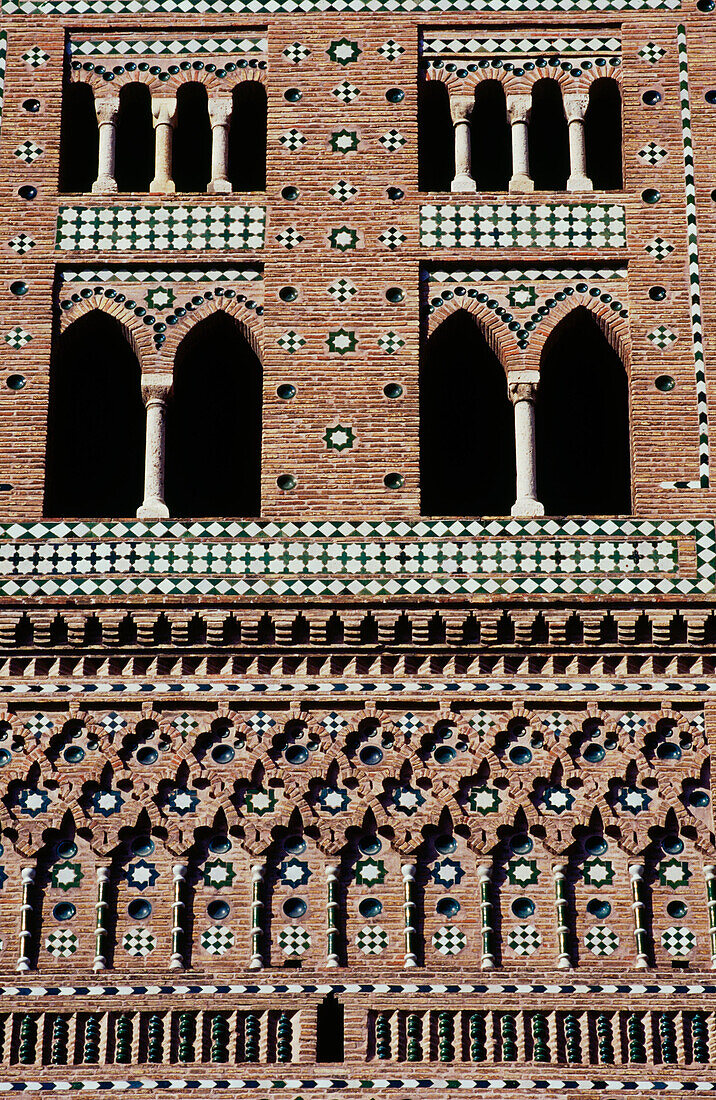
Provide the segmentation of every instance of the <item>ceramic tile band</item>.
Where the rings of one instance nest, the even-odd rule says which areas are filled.
[[[264,246],[266,209],[259,206],[217,206],[154,205],[103,207],[75,206],[59,207],[55,248],[66,251],[121,251],[259,249]]]
[[[139,56],[173,56],[210,54],[215,55],[230,55],[250,53],[266,53],[268,46],[267,37],[242,37],[224,38],[219,36],[166,39],[157,40],[145,37],[135,39],[124,37],[96,39],[92,40],[71,38],[68,44],[69,53],[88,57],[97,56],[101,57],[112,56],[126,57]]]
[[[217,283],[252,282],[260,282],[263,278],[263,271],[259,268],[239,268],[233,267],[185,269],[179,268],[174,269],[158,268],[143,269],[102,267],[98,268],[61,268],[58,274],[63,283],[84,284],[99,282],[135,283],[186,282],[191,284],[205,282]]]
[[[421,279],[436,284],[495,282],[530,282],[567,280],[592,281],[626,280],[627,275],[627,266],[596,267],[570,267],[498,268],[494,269],[482,267],[476,268],[447,269],[441,268],[424,268],[421,272]]]
[[[464,1091],[508,1089],[512,1092],[543,1092],[596,1089],[600,1091],[625,1090],[642,1092],[693,1092],[697,1087],[699,1092],[716,1092],[716,1081],[709,1082],[702,1079],[660,1080],[611,1076],[604,1074],[594,1078],[571,1075],[563,1078],[552,1077],[548,1080],[537,1078],[480,1077],[459,1079],[414,1077],[406,1079],[396,1077],[367,1079],[361,1078],[293,1078],[289,1080],[270,1078],[253,1079],[233,1078],[121,1078],[115,1079],[87,1077],[79,1080],[38,1078],[32,1081],[25,1072],[23,1079],[0,1082],[0,1092],[43,1091],[127,1091],[146,1091],[160,1089],[179,1091],[187,1089],[255,1090],[290,1089],[332,1091],[336,1090],[415,1091],[422,1089],[457,1089]]]
[[[103,14],[148,14],[177,13],[190,16],[193,11],[201,15],[226,13],[230,14],[263,15],[342,12],[374,15],[378,13],[419,13],[423,14],[464,13],[466,0],[4,0],[3,14],[40,14],[44,16]],[[585,12],[671,10],[680,10],[682,0],[534,0],[524,0],[524,5],[516,0],[471,0],[471,12],[496,12],[513,17],[522,10],[531,14],[535,12]]]
[[[521,980],[517,982],[464,983],[420,982],[349,982],[345,983],[321,982],[273,982],[222,984],[204,983],[93,985],[61,985],[37,984],[0,986],[0,997],[28,998],[55,997],[207,996],[231,996],[283,994],[345,994],[414,995],[477,994],[489,996],[535,994],[554,996],[572,995],[583,996],[695,996],[716,995],[716,985],[698,982],[689,984],[656,983],[541,983]]]
[[[612,55],[621,53],[621,39],[617,37],[582,37],[568,38],[564,37],[516,38],[480,38],[473,36],[453,36],[448,32],[441,35],[437,32],[426,32],[423,38],[422,51],[425,55],[497,55],[520,56],[559,54],[582,55],[608,54]]]
[[[7,32],[0,29],[0,129],[2,121],[2,112],[4,96],[5,76],[7,52]]]
[[[625,211],[622,205],[602,203],[521,204],[499,203],[474,205],[462,204],[422,205],[420,212],[420,245],[425,248],[460,248],[483,249],[506,248],[624,248],[626,244]]]
[[[698,238],[696,215],[696,199],[688,72],[688,57],[685,27],[681,24],[677,28],[677,40],[679,71],[679,85],[683,146],[690,302],[692,339],[699,433],[699,480],[662,482],[660,487],[673,489],[694,488],[709,488],[710,482],[709,461],[709,426],[702,325]]]

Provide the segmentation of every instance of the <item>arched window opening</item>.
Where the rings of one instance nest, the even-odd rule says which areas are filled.
[[[234,191],[263,191],[266,187],[267,100],[264,86],[257,81],[249,80],[239,84],[233,91],[233,104],[229,138],[228,175]]]
[[[60,166],[59,191],[72,193],[89,192],[97,176],[99,148],[98,125],[92,88],[84,82],[72,82],[65,84],[63,92],[60,149]]]
[[[515,465],[513,412],[508,398],[505,373],[472,315],[461,310],[448,318],[429,339],[422,362],[420,380],[420,453],[422,512],[426,515],[509,515],[515,492]]]
[[[338,1063],[344,1060],[344,1007],[337,999],[333,992],[324,997],[317,1007],[316,1060],[322,1063]]]
[[[506,98],[502,84],[497,80],[482,81],[476,88],[475,105],[472,115],[472,157],[473,173],[479,191],[507,191],[509,183],[512,163],[510,126],[507,116]]]
[[[181,84],[177,96],[177,123],[173,134],[172,157],[172,174],[177,192],[205,192],[210,178],[212,141],[206,87],[201,83],[193,81]]]
[[[453,125],[451,119],[449,97],[446,85],[439,81],[422,81],[419,92],[419,133],[418,158],[419,190],[424,191],[450,191],[452,181],[455,175],[455,158]]]
[[[529,152],[531,173],[536,190],[565,191],[570,171],[568,128],[559,84],[553,79],[541,79],[533,86],[531,111],[529,127]]]
[[[590,311],[581,306],[566,316],[550,336],[544,348],[536,407],[536,439],[538,495],[548,515],[609,515],[630,513],[630,479],[628,385],[626,372],[616,352],[612,349]]]
[[[45,515],[53,517],[109,518],[134,516],[142,499],[144,452],[145,416],[141,393],[139,364],[118,322],[104,312],[94,311],[72,324],[60,338],[51,373],[46,474]]]
[[[260,363],[232,318],[220,311],[198,323],[187,335],[178,348],[175,363],[173,393],[167,409],[166,498],[171,515],[181,517],[235,517],[260,515],[260,478],[262,375]]]
[[[140,82],[131,82],[120,90],[120,105],[117,123],[116,148],[116,176],[118,192],[148,192],[154,173],[154,130],[152,117],[151,96],[148,87]]]
[[[623,185],[621,97],[618,83],[610,78],[601,78],[590,86],[588,107],[585,117],[585,136],[587,163],[587,172],[596,190],[620,189]]]

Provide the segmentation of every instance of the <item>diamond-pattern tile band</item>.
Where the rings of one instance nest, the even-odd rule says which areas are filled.
[[[620,940],[618,934],[611,929],[605,926],[596,926],[591,928],[585,933],[584,940],[585,945],[589,951],[598,956],[608,956],[614,953],[618,947]]]
[[[49,934],[45,941],[45,946],[49,954],[57,958],[69,958],[76,952],[78,944],[77,936],[69,929],[60,929]]]
[[[288,926],[279,931],[278,938],[279,945],[283,953],[288,957],[300,957],[311,947],[311,939],[310,935],[306,929],[300,926]]]
[[[467,940],[465,934],[458,928],[450,926],[445,926],[437,930],[432,937],[432,945],[442,955],[450,956],[458,954],[465,948]]]
[[[362,953],[369,955],[377,955],[382,953],[388,945],[389,939],[388,934],[384,929],[379,926],[365,926],[357,933],[355,941],[357,946]]]
[[[128,14],[136,17],[138,12],[187,14],[195,10],[201,13],[247,15],[254,17],[262,12],[272,16],[282,12],[293,14],[297,12],[310,13],[349,12],[373,14],[377,12],[417,12],[421,14],[434,13],[439,16],[452,12],[462,14],[465,10],[465,0],[198,0],[194,3],[189,0],[83,0],[82,10],[89,14]],[[672,10],[680,8],[680,0],[539,0],[525,5],[527,11],[533,8],[547,12],[576,12],[578,17],[584,12],[647,10]],[[32,14],[54,16],[77,14],[77,4],[71,0],[4,0],[3,14]],[[514,11],[522,9],[510,0],[471,0],[470,12],[504,13],[508,19],[514,17]]]
[[[71,37],[69,44],[70,53],[86,57],[119,57],[126,58],[146,56],[155,58],[189,56],[205,54],[221,55],[250,54],[265,53],[268,45],[266,37],[259,35],[252,37],[241,35],[232,37],[215,36],[203,37],[154,39],[150,37],[133,38],[129,37],[82,39]]]
[[[154,935],[147,929],[137,927],[127,931],[124,935],[122,941],[123,948],[130,956],[141,957],[146,956],[154,950],[156,941]]]
[[[234,933],[229,929],[219,925],[215,925],[208,928],[202,932],[200,939],[201,947],[209,954],[215,956],[221,956],[231,949],[234,945]]]
[[[696,936],[690,929],[685,927],[674,926],[666,929],[662,934],[661,939],[661,944],[668,954],[674,957],[682,957],[688,955],[696,946],[697,941]]]
[[[192,206],[165,206],[60,207],[57,224],[56,249],[68,251],[94,250],[121,251],[254,249],[263,247],[265,232],[265,208],[258,206]]]
[[[541,936],[538,930],[532,925],[526,924],[516,926],[508,931],[507,940],[508,945],[513,952],[520,956],[528,956],[534,953],[541,945]]]
[[[624,248],[626,244],[625,207],[614,204],[580,203],[546,205],[508,204],[488,204],[476,206],[448,204],[422,206],[420,214],[420,242],[422,247],[451,248],[487,248],[532,247],[577,248]]]

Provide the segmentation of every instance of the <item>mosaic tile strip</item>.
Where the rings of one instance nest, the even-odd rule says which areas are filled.
[[[50,16],[88,14],[155,14],[170,13],[191,14],[193,8],[202,14],[245,14],[254,15],[271,14],[347,12],[373,14],[381,12],[412,12],[441,14],[464,11],[466,0],[271,0],[203,0],[199,3],[185,0],[63,0],[6,0],[3,6],[4,14],[40,14]],[[559,12],[662,10],[679,10],[682,0],[540,0],[540,13]],[[470,11],[505,13],[512,17],[521,10],[531,12],[534,6],[527,0],[519,4],[512,0],[472,0]]]
[[[549,267],[529,268],[462,268],[458,269],[426,268],[421,273],[421,278],[429,282],[446,283],[493,282],[529,282],[563,280],[610,280],[627,279],[627,266],[611,266],[602,268],[583,267],[579,268],[567,267],[553,268]]]
[[[2,121],[2,112],[4,96],[5,75],[7,52],[7,32],[0,29],[0,130]]]
[[[266,53],[268,45],[267,37],[240,36],[242,37],[226,38],[209,37],[205,38],[141,39],[134,40],[120,37],[89,40],[70,40],[68,47],[70,53],[88,57],[97,56],[101,57],[113,55],[124,57],[170,55],[175,56],[205,54],[218,55],[225,54]]]
[[[218,283],[233,283],[241,281],[260,282],[263,278],[262,268],[239,268],[233,267],[185,269],[179,268],[149,268],[145,269],[111,268],[106,267],[98,268],[84,267],[80,269],[74,268],[63,268],[59,274],[63,282],[84,284],[96,282],[143,283],[186,282],[191,284],[203,282]]]
[[[620,1077],[602,1074],[596,1078],[571,1075],[563,1078],[537,1079],[524,1079],[485,1077],[464,1079],[392,1078],[369,1079],[357,1078],[293,1078],[289,1080],[268,1078],[256,1079],[171,1078],[162,1073],[162,1081],[149,1078],[85,1078],[71,1081],[65,1078],[47,1079],[31,1079],[25,1074],[22,1080],[0,1082],[0,1092],[52,1090],[63,1091],[149,1091],[160,1087],[177,1091],[186,1089],[255,1090],[281,1089],[290,1097],[290,1089],[312,1090],[405,1091],[448,1089],[466,1091],[508,1089],[512,1092],[526,1093],[570,1090],[620,1090],[657,1093],[693,1092],[697,1086],[699,1092],[716,1092],[716,1081],[709,1082],[699,1078],[666,1081],[646,1078]]]
[[[622,248],[626,246],[625,211],[621,205],[595,203],[565,204],[552,205],[496,204],[473,206],[462,204],[423,205],[420,212],[420,244],[426,248],[500,248],[523,247],[546,248]]]
[[[558,54],[621,54],[621,41],[620,37],[528,38],[502,38],[455,37],[444,35],[433,36],[428,33],[423,37],[422,50],[424,54],[446,55],[466,54],[473,55],[513,55],[522,56]]]
[[[716,681],[633,681],[629,680],[583,681],[559,680],[532,681],[523,679],[478,681],[468,680],[347,680],[342,681],[274,680],[257,680],[247,677],[239,681],[172,680],[154,681],[124,679],[118,682],[98,680],[85,682],[70,680],[25,682],[20,680],[0,681],[2,696],[71,698],[89,695],[96,701],[116,695],[146,695],[193,698],[260,695],[265,699],[293,697],[300,698],[309,693],[316,697],[336,696],[345,698],[403,696],[466,696],[541,695],[545,698],[572,696],[610,696],[615,693],[652,695],[657,697],[663,693],[699,696],[716,694]]]
[[[265,235],[265,208],[240,206],[129,206],[103,207],[75,206],[59,207],[55,249],[67,251],[93,250],[98,251],[211,250],[263,248]]]
[[[693,150],[691,123],[687,44],[685,27],[679,23],[677,30],[677,42],[679,73],[679,86],[683,147],[689,276],[691,324],[699,435],[699,479],[690,481],[661,482],[663,488],[708,488],[710,484],[709,459],[709,432],[708,407],[702,325],[699,259]]]
[[[276,524],[269,521],[192,524],[169,523],[145,524],[13,524],[0,528],[0,593],[6,597],[47,596],[209,595],[338,596],[576,593],[628,595],[702,594],[713,591],[716,578],[716,540],[713,522],[592,521],[514,520],[489,522],[301,523]],[[695,552],[695,575],[682,575],[679,547]]]

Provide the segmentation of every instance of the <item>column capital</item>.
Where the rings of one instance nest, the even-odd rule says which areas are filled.
[[[453,123],[466,122],[470,122],[470,117],[474,108],[475,100],[474,95],[458,94],[450,94],[449,99],[451,116]]]
[[[228,125],[231,120],[233,108],[233,100],[229,97],[210,97],[208,100],[208,110],[210,122],[212,126],[223,126]]]
[[[173,376],[168,373],[157,373],[143,376],[141,382],[142,397],[146,406],[152,403],[165,403],[170,395],[173,382]]]
[[[539,372],[535,370],[508,371],[507,381],[509,398],[513,404],[523,401],[534,403],[536,399],[539,382]]]
[[[152,109],[153,123],[155,128],[161,124],[167,124],[173,127],[176,123],[177,117],[177,101],[176,97],[160,97],[152,96]]]
[[[513,124],[517,122],[527,123],[529,121],[532,104],[532,98],[531,93],[519,93],[506,95],[507,112],[510,123]]]
[[[120,104],[118,95],[109,97],[96,98],[94,103],[97,120],[99,125],[116,123]]]
[[[568,122],[577,121],[583,121],[585,115],[589,104],[589,98],[587,94],[581,93],[571,93],[563,95],[563,104],[566,117]]]

